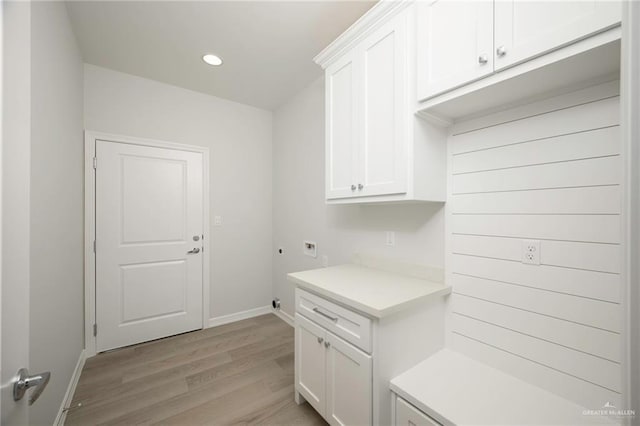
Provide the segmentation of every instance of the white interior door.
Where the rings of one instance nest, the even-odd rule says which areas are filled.
[[[96,145],[96,293],[97,351],[102,351],[202,328],[203,244],[203,157],[201,153],[97,140]]]

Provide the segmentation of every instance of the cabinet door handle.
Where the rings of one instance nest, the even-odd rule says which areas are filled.
[[[319,344],[323,343],[323,340],[325,340],[321,337],[317,337],[317,340]]]
[[[326,341],[324,342],[325,348],[329,348],[330,346],[330,342],[328,341]]]
[[[364,186],[363,184],[359,183],[358,186],[358,190],[362,190]]]
[[[479,64],[484,65],[488,63],[488,59],[487,55],[483,54],[479,56],[478,59]]]
[[[502,57],[506,55],[507,51],[505,46],[503,45],[504,46],[499,46],[496,51],[497,55],[500,57]]]
[[[312,311],[332,321],[337,322],[339,318],[333,317],[321,311],[316,307],[314,307]]]
[[[354,191],[356,190],[356,185],[354,184],[351,185],[351,190]]]

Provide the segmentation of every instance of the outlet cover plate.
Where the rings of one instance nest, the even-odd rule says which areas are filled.
[[[522,240],[522,263],[526,264],[537,265],[541,264],[540,260],[541,256],[540,244],[540,240]]]

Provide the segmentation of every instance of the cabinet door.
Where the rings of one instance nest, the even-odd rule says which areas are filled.
[[[372,366],[371,357],[330,333],[327,333],[328,350],[327,355],[327,399],[325,419],[332,425],[370,425],[372,421]]]
[[[326,404],[326,357],[325,336],[326,332],[320,327],[298,314],[296,314],[295,319],[296,328],[295,345],[295,364],[296,388],[315,409],[317,412],[324,416]]]
[[[621,4],[617,1],[590,0],[572,1],[537,1],[501,0],[495,2],[495,46],[496,50],[495,65],[496,70],[503,68],[563,46],[607,28],[617,25],[621,18]]]
[[[493,69],[493,1],[482,0],[474,1],[446,0],[438,0],[427,2],[418,2],[417,24],[418,36],[418,49],[417,53],[418,67],[418,99],[422,100],[462,85],[492,73]]]
[[[397,396],[396,401],[395,421],[393,425],[398,426],[441,426],[440,424],[412,406],[402,399]]]
[[[326,199],[350,197],[356,193],[358,136],[357,127],[357,108],[358,96],[356,51],[348,53],[338,61],[327,68],[325,73],[326,83]]]
[[[406,76],[407,66],[406,14],[403,13],[377,30],[365,39],[360,46],[360,57],[362,61],[362,83],[361,141],[359,153],[359,175],[357,192],[359,196],[367,196],[403,193],[407,192],[407,148],[406,123],[409,118]]]

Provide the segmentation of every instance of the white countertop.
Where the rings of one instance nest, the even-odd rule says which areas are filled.
[[[440,297],[450,293],[451,288],[443,284],[399,273],[377,269],[357,264],[342,265],[293,273],[288,274],[288,279],[300,287],[348,306],[375,318],[382,318],[406,309],[412,305],[431,297]]]
[[[584,407],[472,359],[460,353],[444,348],[431,357],[390,381],[391,390],[422,411],[445,425],[564,425],[615,424],[611,419],[592,415],[584,415]]]

